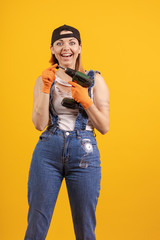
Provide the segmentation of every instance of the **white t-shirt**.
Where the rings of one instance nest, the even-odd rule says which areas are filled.
[[[80,109],[73,109],[62,106],[61,101],[62,103],[63,98],[72,98],[71,88],[72,86],[65,81],[60,78],[56,75],[55,83],[54,85],[52,95],[53,93],[53,106],[55,111],[58,116],[58,120],[59,128],[66,131],[73,131],[74,129],[75,123],[79,110]],[[89,118],[86,126],[86,130],[90,130],[91,131],[93,130],[93,126]],[[91,97],[93,101],[93,87],[91,90]]]

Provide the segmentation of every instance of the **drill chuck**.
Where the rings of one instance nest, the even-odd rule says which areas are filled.
[[[58,65],[59,68],[62,68],[65,72],[67,74],[71,77],[72,77],[72,81],[77,83],[83,87],[88,87],[92,85],[93,81],[93,79],[85,74],[79,71],[73,70],[75,69],[60,67],[62,66]]]

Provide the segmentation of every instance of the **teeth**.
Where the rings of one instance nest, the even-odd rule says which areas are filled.
[[[62,56],[67,57],[73,55],[71,54],[62,54]]]

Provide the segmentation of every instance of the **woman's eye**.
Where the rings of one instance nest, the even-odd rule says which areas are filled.
[[[57,45],[60,46],[63,44],[60,42],[58,42]]]
[[[71,45],[74,45],[76,43],[74,42],[70,42]]]

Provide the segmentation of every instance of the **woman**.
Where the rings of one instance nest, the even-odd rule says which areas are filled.
[[[76,239],[79,240],[95,240],[95,234],[96,218],[95,214],[100,188],[101,172],[99,151],[97,147],[96,139],[93,132],[95,127],[100,133],[105,134],[109,129],[109,93],[108,88],[103,78],[98,71],[84,71],[82,66],[81,55],[82,48],[80,34],[78,30],[70,26],[64,25],[54,30],[52,34],[51,45],[51,67],[42,72],[42,76],[38,77],[34,89],[33,122],[36,129],[42,131],[47,128],[41,135],[33,153],[29,174],[28,185],[28,200],[29,204],[28,221],[28,225],[25,236],[25,240],[43,240],[46,238],[56,201],[63,178],[65,178],[71,209]],[[82,72],[93,78],[93,83],[89,88],[85,88],[72,81],[72,78],[66,74],[64,70],[60,68],[56,71],[57,63],[64,68],[71,68]],[[62,105],[62,101],[65,97],[74,99],[79,103],[76,108],[69,108]]]

